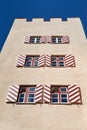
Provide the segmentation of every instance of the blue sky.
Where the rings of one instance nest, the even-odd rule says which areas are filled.
[[[56,18],[54,17],[61,18],[64,20],[68,18],[69,17],[80,17],[81,20],[83,25],[86,36],[87,36],[87,0],[0,0],[0,51],[6,39],[11,27],[13,22],[15,18],[26,18],[30,20],[33,18],[44,18],[45,20],[49,20],[51,18]]]

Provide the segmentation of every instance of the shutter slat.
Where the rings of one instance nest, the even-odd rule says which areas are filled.
[[[45,58],[45,65],[49,67],[51,66],[51,56],[50,55],[46,55]]]
[[[35,103],[40,102],[42,102],[42,93],[43,85],[37,85],[36,87],[35,94],[35,98],[34,99]]]
[[[11,102],[15,103],[17,100],[19,90],[19,86],[17,85],[11,85],[9,88],[7,97],[6,102]],[[13,88],[14,88],[14,89],[13,90]]]
[[[69,43],[70,41],[69,42],[69,37],[67,36],[62,36],[62,43]]]
[[[25,63],[26,57],[26,55],[21,55],[23,54],[19,55],[16,63],[17,68],[19,65],[19,67],[23,67]]]
[[[65,58],[65,65],[68,67],[74,67],[75,65],[75,61],[74,56],[70,55],[66,55]]]
[[[69,100],[70,103],[78,103],[76,104],[83,102],[81,101],[81,97],[80,88],[76,85],[71,85],[69,86],[68,86]]]
[[[52,43],[52,37],[50,36],[46,36],[46,43]]]
[[[46,37],[45,36],[41,36],[40,41],[40,43],[45,43],[46,41]]]
[[[25,43],[29,43],[30,41],[30,36],[25,36],[24,44]]]
[[[44,89],[43,98],[44,102],[50,103],[51,97],[51,86],[49,85],[44,85]]]
[[[40,55],[38,63],[38,66],[42,67],[40,66],[45,66],[45,55]]]

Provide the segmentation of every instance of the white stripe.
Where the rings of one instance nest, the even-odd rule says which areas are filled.
[[[44,89],[48,89],[46,90],[50,91],[50,88],[46,86],[44,86]]]
[[[42,93],[42,90],[40,90],[34,93],[37,95],[38,93]]]
[[[45,97],[49,98],[50,101],[50,96],[44,93],[44,97],[47,98]]]
[[[7,96],[6,102],[15,102],[15,100]]]
[[[79,91],[78,87],[77,89],[69,93],[69,96]]]
[[[46,93],[50,95],[50,91],[44,90],[44,93]]]
[[[50,102],[50,100],[44,97],[44,101]]]
[[[18,93],[13,90],[9,89],[9,94],[12,93],[15,95],[18,95]]]
[[[68,86],[68,90],[69,92],[79,87],[76,85],[70,85],[72,86]]]
[[[70,102],[74,102],[73,103],[79,99],[78,103],[79,102],[81,102],[80,97],[78,97],[74,99]]]
[[[36,99],[41,96],[42,96],[42,93],[41,93],[37,95],[35,95],[35,99]]]
[[[10,86],[9,90],[10,89],[12,89],[18,92],[19,90],[19,86]],[[17,87],[17,88],[16,89],[16,87]]]
[[[42,98],[41,96],[40,98],[36,99],[35,98],[35,103],[43,99]]]
[[[79,92],[74,95],[68,98],[71,100],[76,97],[77,98],[76,96],[80,97]]]
[[[7,97],[11,96],[13,100],[14,97],[14,102],[17,98],[17,96],[15,96],[12,94],[8,92],[8,96]]]

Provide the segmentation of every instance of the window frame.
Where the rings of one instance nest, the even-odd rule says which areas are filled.
[[[62,36],[52,36],[52,44],[62,44]],[[54,41],[53,40],[54,40]],[[55,41],[55,42],[54,42]]]
[[[37,55],[26,55],[26,57],[24,67],[27,68],[33,68],[31,67],[36,68],[40,66],[38,66],[39,62],[39,57],[41,56]],[[30,61],[30,66],[27,65],[27,63],[29,63]],[[30,56],[31,60],[27,60]],[[35,64],[37,61],[37,67]],[[37,60],[35,59],[38,58]]]
[[[36,90],[36,85],[21,85],[19,90],[17,102],[19,104],[34,104],[36,102],[28,102],[29,93],[30,94],[34,94],[34,97],[31,97],[29,98],[34,100],[35,96],[35,89],[34,91],[30,91],[30,88],[35,88]],[[19,102],[20,98],[21,93],[22,94],[24,94],[24,98],[23,102]],[[25,88],[25,92],[21,92],[22,88]]]
[[[29,43],[32,44],[40,44],[40,42],[41,36],[31,36],[30,39]]]
[[[51,67],[63,68],[66,67],[65,62],[65,55],[51,55]],[[55,66],[52,65],[53,62],[55,63]],[[55,58],[54,62],[52,59],[52,58]],[[63,63],[63,65],[59,65],[62,63]],[[63,58],[61,61],[60,58]]]
[[[62,86],[64,85],[52,85],[51,88],[51,104],[54,105],[59,105],[57,104],[65,105],[69,104],[69,100],[68,89],[68,85],[66,86],[67,85]],[[57,94],[58,96],[58,102],[52,102],[52,96],[53,94]],[[58,93],[57,91],[52,92],[53,87],[54,88],[57,88],[58,89]],[[61,88],[66,88],[66,91],[65,92],[61,92]],[[64,94],[67,95],[67,98],[63,98],[60,96]],[[67,102],[62,102],[62,99],[67,99]]]

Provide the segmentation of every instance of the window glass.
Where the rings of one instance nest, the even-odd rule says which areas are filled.
[[[28,102],[32,103],[33,101],[34,103],[34,94],[29,94],[28,97]]]
[[[58,101],[58,94],[52,94],[52,101],[53,103],[57,103]]]
[[[67,94],[61,94],[61,102],[63,103],[67,103],[68,99],[67,101]]]
[[[64,56],[51,56],[51,66],[62,67],[66,66],[65,65],[65,63]]]
[[[64,66],[64,62],[59,62],[59,66],[62,67]]]
[[[56,66],[56,62],[52,62],[51,64],[52,66]]]
[[[31,37],[30,40],[31,43],[40,43],[40,37]]]
[[[61,87],[60,90],[62,92],[66,92],[67,90],[67,88],[65,87]]]
[[[35,91],[35,87],[30,87],[29,90],[30,92],[34,92]]]
[[[26,57],[25,66],[28,67],[37,67],[38,65],[39,56],[28,56]]]
[[[24,102],[24,94],[20,94],[19,99],[20,104],[21,103]]]

